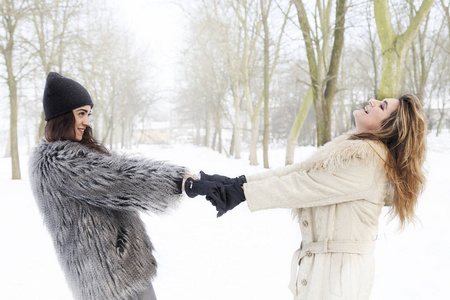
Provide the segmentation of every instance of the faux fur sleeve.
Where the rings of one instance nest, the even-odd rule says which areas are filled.
[[[86,202],[92,205],[114,209],[131,209],[148,210],[154,212],[161,212],[176,205],[180,198],[182,176],[187,173],[186,168],[174,165],[166,162],[140,158],[131,158],[123,155],[113,154],[109,156],[94,151],[74,142],[54,142],[39,144],[30,162],[30,177],[35,193],[42,197],[60,197],[69,201],[79,201]]]

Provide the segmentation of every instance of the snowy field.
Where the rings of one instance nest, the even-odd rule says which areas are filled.
[[[292,219],[289,210],[279,209],[250,213],[245,203],[220,218],[216,218],[214,208],[203,198],[191,199],[185,196],[179,208],[161,216],[142,214],[156,249],[155,255],[159,263],[159,275],[153,283],[159,300],[185,299],[208,300],[274,300],[293,299],[287,287],[289,282],[291,255],[299,246],[301,239],[299,227]],[[395,222],[388,223],[387,210],[382,214],[376,250],[376,274],[371,300],[407,300],[450,299],[450,133],[436,138],[430,134],[427,164],[428,180],[426,191],[420,199],[417,212],[420,222],[399,233]],[[39,214],[29,187],[27,169],[27,155],[22,155],[21,162],[23,181],[10,181],[10,159],[0,158],[0,188],[1,192],[0,225],[1,230],[0,249],[0,300],[68,300],[72,298],[56,259],[51,241]],[[247,159],[235,160],[207,149],[189,145],[160,146],[142,147],[132,150],[158,159],[167,160],[187,166],[195,173],[200,170],[234,176],[259,172],[263,167],[249,167]],[[270,154],[271,167],[283,166],[284,162],[284,149],[273,149]],[[299,147],[296,154],[296,161],[304,160],[315,149],[311,147]]]

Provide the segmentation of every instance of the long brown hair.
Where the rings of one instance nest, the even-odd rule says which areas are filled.
[[[85,130],[81,141],[77,141],[75,138],[76,135],[75,130],[75,119],[74,115],[72,111],[69,112],[54,118],[47,121],[45,128],[45,138],[47,142],[50,142],[62,140],[68,140],[80,143],[101,153],[105,154],[109,154],[108,150],[100,143],[93,137],[91,127],[87,127]]]
[[[397,99],[400,101],[398,109],[382,122],[381,128],[375,132],[366,132],[353,135],[350,139],[362,139],[377,140],[383,143],[388,149],[388,154],[385,166],[388,179],[394,186],[394,199],[392,211],[394,215],[399,217],[401,229],[407,223],[413,222],[415,217],[415,209],[417,202],[418,196],[423,192],[425,183],[425,177],[422,167],[426,157],[426,140],[427,130],[426,119],[419,99],[415,96],[411,94],[406,94]]]

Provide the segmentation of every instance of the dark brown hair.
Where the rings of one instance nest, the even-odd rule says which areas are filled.
[[[362,139],[377,140],[383,143],[387,147],[388,155],[385,167],[388,179],[394,185],[394,199],[392,211],[400,220],[400,226],[403,228],[406,222],[412,222],[415,217],[415,209],[418,197],[423,191],[425,183],[425,176],[423,172],[422,167],[426,157],[426,145],[427,127],[425,117],[420,100],[415,96],[411,94],[406,94],[397,99],[399,100],[399,108],[382,122],[381,128],[375,132],[365,132],[353,135],[350,139]]]
[[[74,138],[76,137],[75,126],[75,119],[74,115],[72,111],[69,112],[54,118],[47,121],[45,128],[45,133],[44,135],[47,142],[52,142],[62,140],[67,140],[77,142],[104,154],[109,154],[108,150],[92,136],[92,130],[89,126],[85,130],[81,141],[78,141]]]

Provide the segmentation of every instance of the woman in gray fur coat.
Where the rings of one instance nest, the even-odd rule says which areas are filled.
[[[132,158],[108,151],[92,137],[89,115],[93,104],[88,92],[81,84],[53,72],[48,74],[43,99],[45,118],[47,122],[45,129],[45,139],[38,144],[31,157],[29,167],[31,186],[37,203],[52,238],[59,261],[75,299],[80,300],[144,300],[156,299],[151,282],[156,273],[157,264],[152,253],[153,248],[142,221],[139,216],[139,211],[147,211],[161,213],[177,205],[180,200],[187,169],[165,162],[139,158]]]

